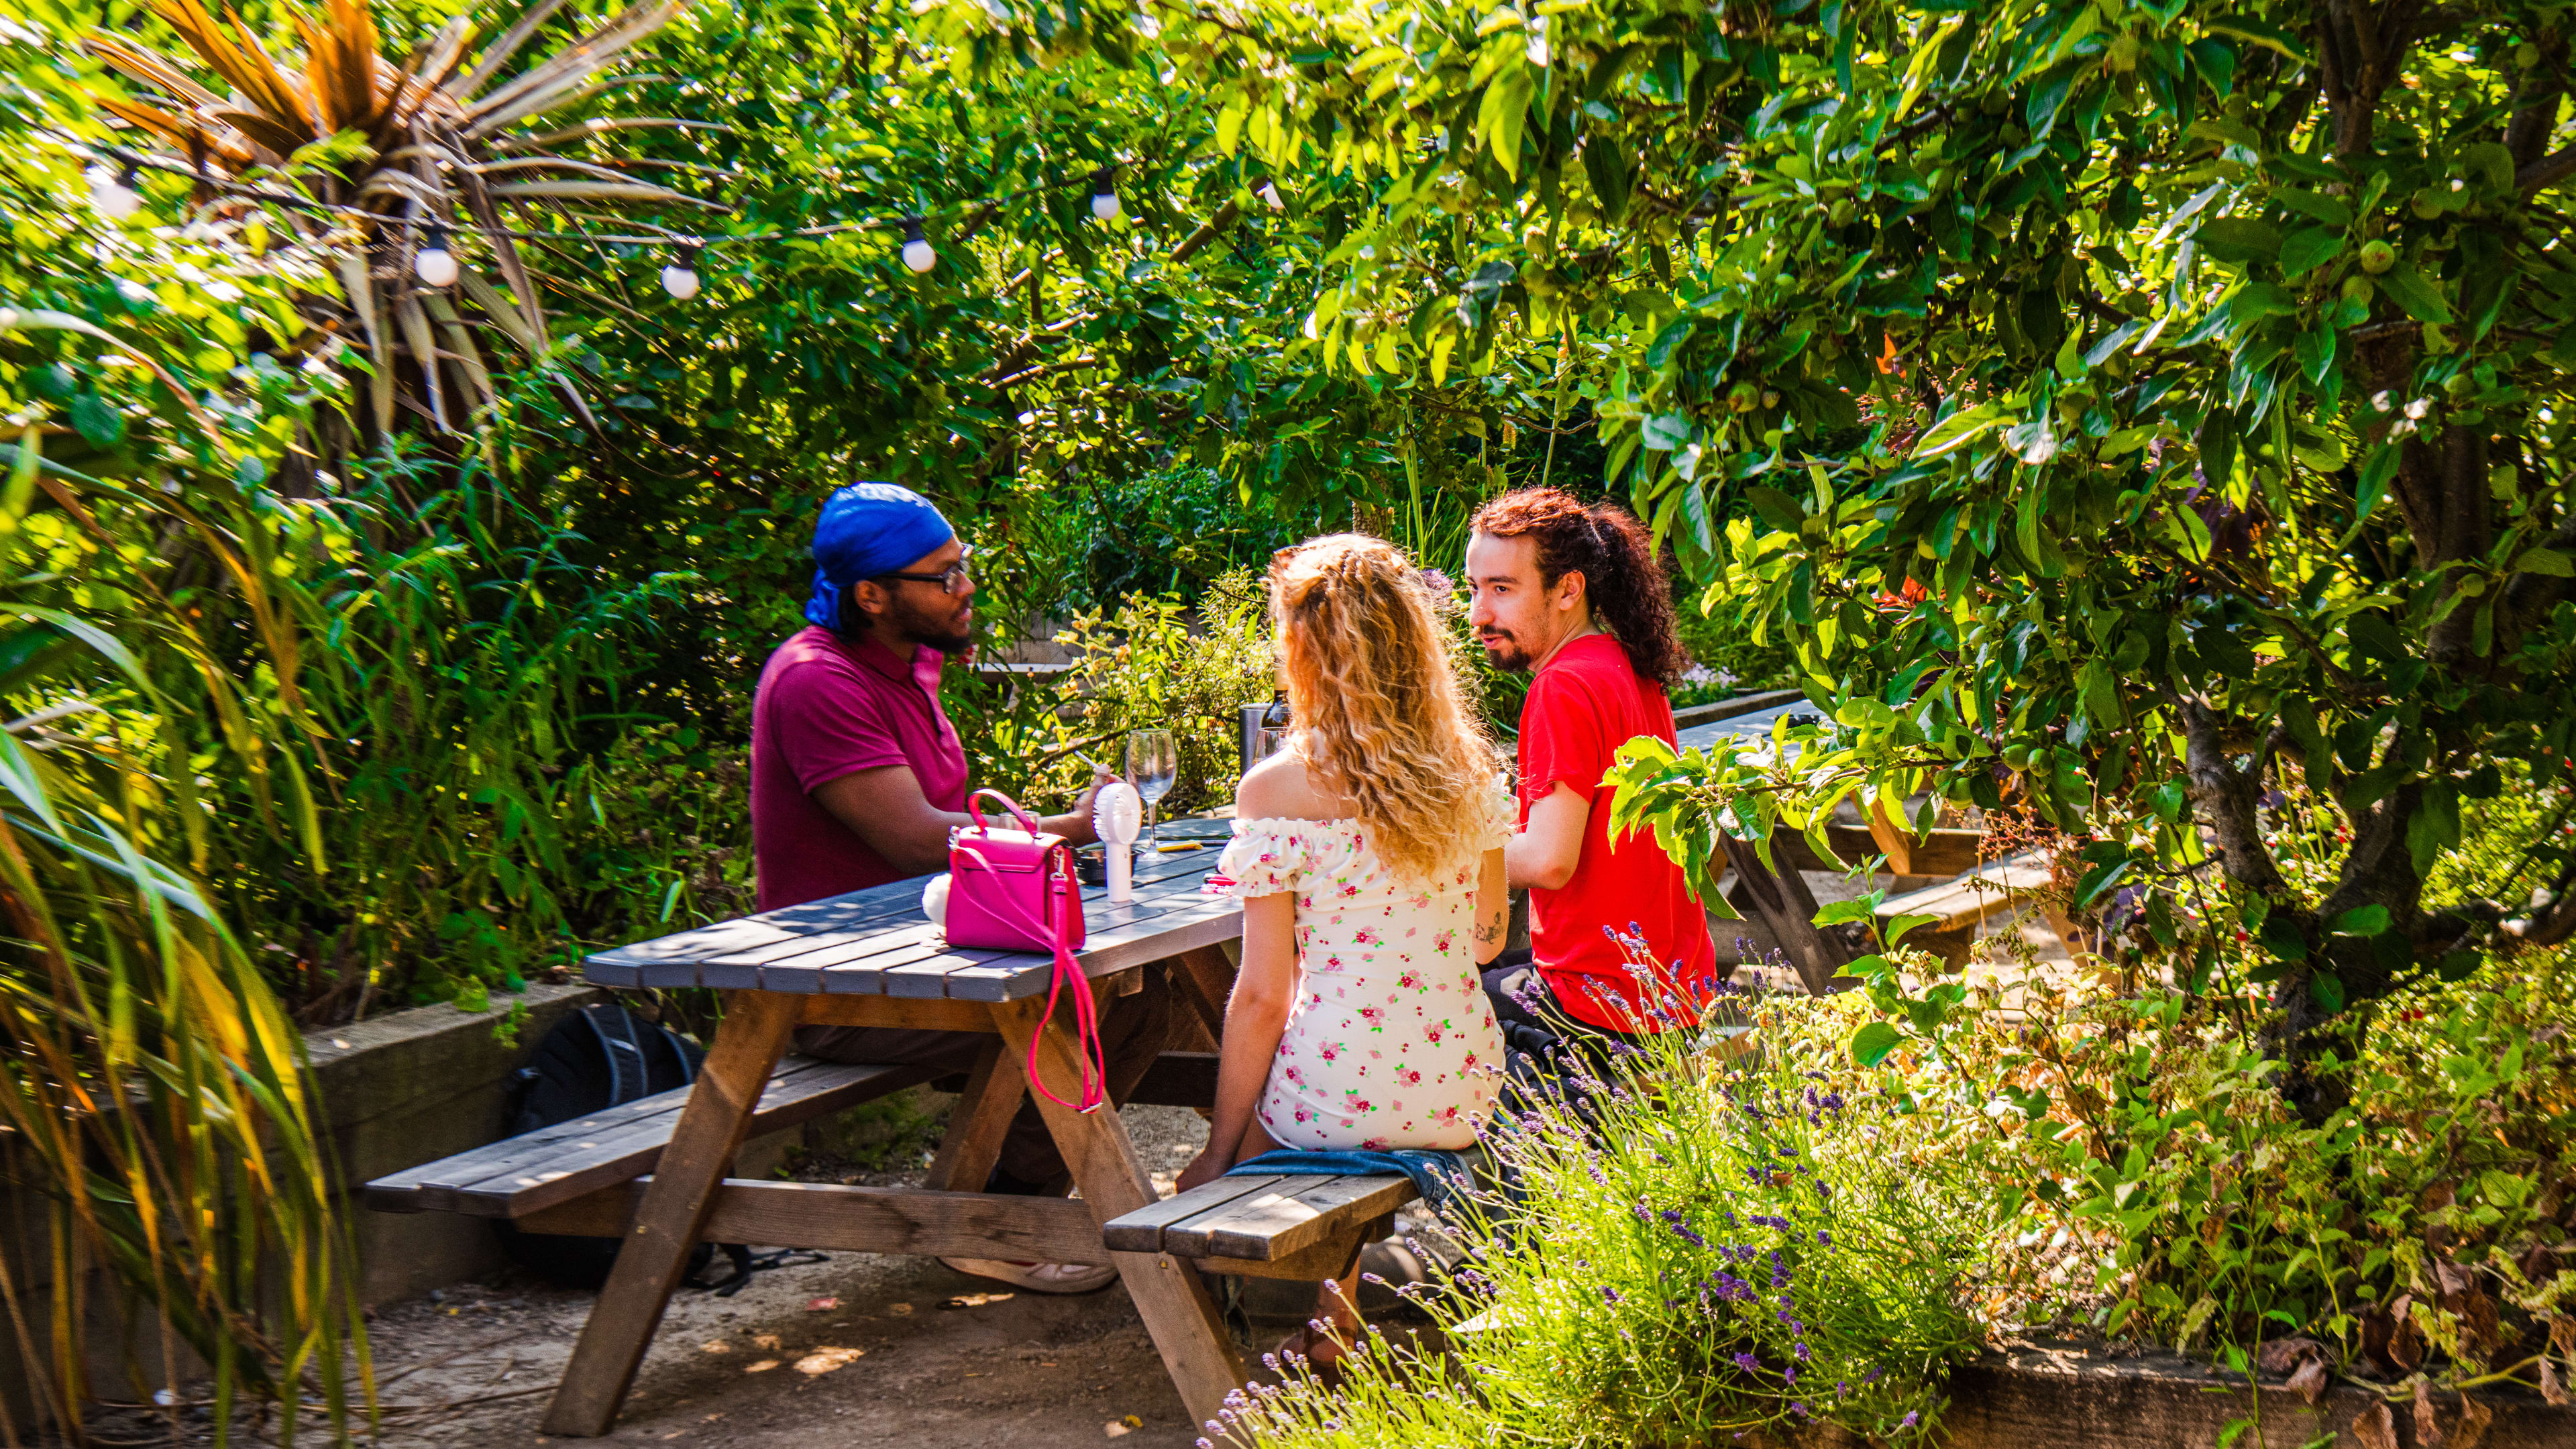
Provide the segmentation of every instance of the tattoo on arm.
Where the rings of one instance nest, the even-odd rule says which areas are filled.
[[[1481,924],[1474,927],[1472,933],[1475,940],[1480,943],[1490,943],[1500,938],[1504,930],[1504,923],[1497,922],[1489,927]]]

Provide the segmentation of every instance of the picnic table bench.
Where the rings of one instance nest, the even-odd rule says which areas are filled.
[[[1034,1048],[1041,1076],[1058,1098],[1078,1097],[1079,1052],[1069,1007],[1042,1026],[1052,961],[1041,954],[949,948],[921,914],[919,878],[683,932],[589,957],[586,979],[613,988],[701,986],[726,992],[724,1016],[692,1086],[390,1175],[366,1185],[369,1205],[393,1211],[448,1211],[508,1219],[529,1232],[620,1237],[624,1242],[545,1417],[545,1431],[579,1437],[607,1433],[696,1242],[714,1240],[838,1250],[1114,1265],[1190,1413],[1209,1422],[1247,1375],[1200,1272],[1324,1277],[1416,1191],[1409,1177],[1230,1178],[1163,1200],[1115,1111],[1082,1114],[1040,1095],[1038,1106],[1071,1174],[1079,1199],[980,1194],[1026,1092],[1023,1066]],[[726,1168],[744,1140],[941,1076],[935,1068],[824,1063],[785,1052],[793,1029],[809,1024],[926,1028],[987,1034],[922,1189],[728,1179]],[[1097,997],[1139,990],[1146,965],[1165,961],[1175,998],[1215,1040],[1234,971],[1222,943],[1241,937],[1240,902],[1201,891],[1218,851],[1206,847],[1139,862],[1133,903],[1111,907],[1098,887],[1084,890],[1088,943],[1077,957]],[[1130,1100],[1212,1107],[1215,1054],[1165,1051]],[[1167,821],[1164,836],[1222,841],[1229,821]]]

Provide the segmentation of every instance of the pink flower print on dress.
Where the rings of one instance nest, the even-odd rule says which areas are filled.
[[[1417,1069],[1406,1068],[1398,1071],[1398,1080],[1401,1085],[1410,1086],[1419,1086],[1423,1080],[1423,1073]]]
[[[1354,933],[1354,941],[1360,945],[1375,945],[1380,944],[1380,937],[1374,930],[1363,927]]]
[[[1328,1063],[1334,1061],[1339,1057],[1341,1049],[1337,1043],[1327,1043],[1319,1048],[1319,1055]]]
[[[1303,1079],[1300,1070],[1297,1066],[1291,1064],[1284,1067],[1283,1075],[1287,1081],[1302,1085]]]
[[[1479,1059],[1475,1053],[1471,1051],[1465,1055],[1462,1065],[1466,1068],[1472,1068],[1476,1066]]]
[[[1428,908],[1432,902],[1429,894],[1423,893],[1407,898],[1406,905],[1415,910],[1423,910]]]
[[[1454,930],[1443,930],[1436,935],[1434,941],[1434,951],[1444,954],[1450,952],[1457,936]]]
[[[1417,990],[1421,989],[1421,982],[1418,974],[1410,970],[1404,970],[1399,977],[1399,986],[1406,989]]]
[[[1358,1013],[1362,1020],[1368,1023],[1372,1030],[1383,1030],[1384,1014],[1382,1007],[1370,1005],[1360,1007]]]
[[[1443,1041],[1448,1027],[1445,1021],[1438,1024],[1427,1025],[1425,1029],[1425,1035],[1428,1042],[1435,1045]]]

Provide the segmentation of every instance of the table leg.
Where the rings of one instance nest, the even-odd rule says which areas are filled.
[[[587,1437],[608,1433],[701,1230],[728,1165],[740,1147],[747,1125],[801,1013],[802,1000],[790,995],[738,990],[727,995],[725,1016],[637,1212],[636,1222],[594,1307],[543,1422],[548,1433]]]
[[[1178,994],[1187,1001],[1215,1041],[1222,1041],[1224,1016],[1236,970],[1219,946],[1197,948],[1172,958],[1169,976]]]
[[[1194,1266],[1167,1254],[1114,1253],[1110,1254],[1188,1410],[1203,1425],[1216,1418],[1227,1394],[1239,1390],[1247,1378],[1207,1285]],[[1095,1221],[1101,1224],[1159,1199],[1114,1108],[1084,1115],[1039,1093],[1039,1108]],[[1045,1004],[1042,998],[994,1004],[992,1012],[1004,1044],[1023,1062],[1035,1041],[1040,1079],[1066,1100],[1079,1100],[1079,1066],[1071,1011],[1060,1009],[1056,1021],[1040,1032]]]
[[[980,1192],[991,1177],[1002,1145],[1025,1093],[1022,1069],[1016,1059],[1008,1055],[999,1037],[987,1041],[952,1112],[949,1126],[928,1173],[926,1185],[929,1189]]]

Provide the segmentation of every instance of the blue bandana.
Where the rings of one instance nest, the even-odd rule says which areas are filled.
[[[837,631],[841,626],[841,592],[856,581],[896,571],[940,547],[956,535],[950,524],[927,499],[909,489],[885,482],[858,482],[838,489],[826,499],[817,522],[810,553],[817,565],[804,615],[810,622]]]

